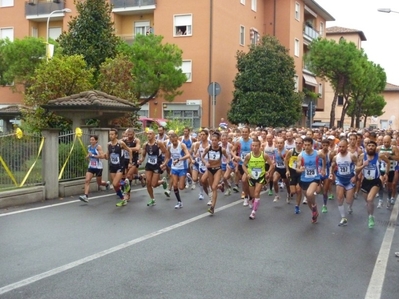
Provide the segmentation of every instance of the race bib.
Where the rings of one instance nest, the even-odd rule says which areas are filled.
[[[317,174],[316,169],[312,168],[308,168],[306,169],[305,170],[305,178],[315,178]]]
[[[256,179],[258,179],[260,177],[262,170],[261,168],[253,168],[251,173],[253,178]]]
[[[242,152],[241,155],[241,160],[245,161],[244,160],[245,158],[247,153],[246,152]]]
[[[196,157],[195,160],[196,163],[200,164],[201,160],[201,158],[200,157]]]
[[[120,163],[120,159],[119,155],[115,153],[111,153],[110,158],[111,165],[112,164],[118,164]]]
[[[351,173],[350,168],[350,167],[346,165],[347,166],[338,166],[338,174],[341,175],[349,175]]]
[[[129,152],[125,150],[124,153],[124,157],[128,159],[130,158],[129,153]]]
[[[282,161],[276,161],[276,167],[279,168],[285,168],[285,163]]]
[[[90,167],[93,168],[97,168],[98,164],[98,161],[93,159],[91,159],[90,162]]]
[[[376,169],[364,169],[363,173],[365,178],[365,179],[370,180],[374,180],[376,177]]]
[[[297,161],[294,161],[292,164],[293,167],[291,168],[296,169],[297,167]]]
[[[157,156],[153,155],[149,155],[148,158],[148,163],[154,165],[158,164],[157,163]]]
[[[220,158],[220,152],[213,152],[209,154],[209,159],[212,160],[219,160]]]

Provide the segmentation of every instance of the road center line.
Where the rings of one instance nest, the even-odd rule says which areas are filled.
[[[43,279],[63,272],[89,262],[100,258],[115,252],[126,248],[149,239],[160,235],[196,221],[211,215],[208,213],[204,213],[189,219],[164,228],[159,230],[116,246],[94,254],[78,260],[67,264],[42,273],[5,286],[0,289],[0,295],[4,294],[11,291],[33,283]],[[243,203],[241,199],[221,207],[215,209],[215,213],[229,208],[238,204]]]
[[[396,224],[388,226],[383,239],[370,280],[368,288],[366,294],[365,299],[377,299],[381,298],[382,291],[386,270],[390,252],[391,247],[394,235]],[[399,213],[399,194],[396,199],[396,203],[393,208],[391,214],[390,219],[390,223],[395,224]]]

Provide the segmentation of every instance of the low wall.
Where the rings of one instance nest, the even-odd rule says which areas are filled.
[[[63,198],[71,196],[80,195],[84,194],[84,179],[80,179],[82,180],[77,180],[60,182],[59,185],[59,197]],[[98,187],[95,178],[91,180],[90,187],[90,193],[98,191]],[[100,187],[104,189],[106,188],[104,187]]]
[[[0,192],[0,208],[5,208],[37,202],[44,201],[45,197],[45,186],[36,186],[34,187],[30,187]]]

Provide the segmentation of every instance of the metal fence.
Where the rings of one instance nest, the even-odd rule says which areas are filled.
[[[38,185],[43,184],[42,171],[42,165],[41,152],[39,155],[39,150],[43,140],[40,135],[24,135],[19,140],[15,134],[9,134],[7,135],[0,135],[0,190],[3,191],[9,189],[20,187]]]

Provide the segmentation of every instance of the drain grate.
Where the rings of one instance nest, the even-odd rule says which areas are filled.
[[[399,226],[399,222],[385,221],[377,220],[376,223],[378,223],[380,225],[386,226],[388,227]]]

